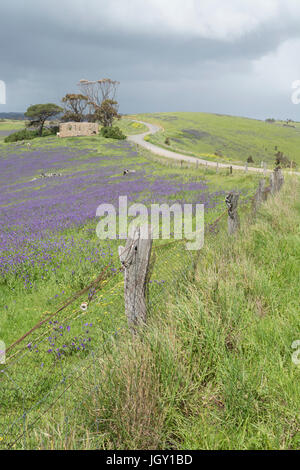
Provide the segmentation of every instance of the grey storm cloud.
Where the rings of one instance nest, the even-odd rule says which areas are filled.
[[[109,76],[120,81],[119,99],[121,112],[171,111],[180,110],[220,112],[230,114],[240,114],[264,118],[271,114],[281,117],[297,117],[298,108],[291,104],[290,95],[291,82],[300,78],[300,71],[297,59],[299,51],[299,28],[300,6],[296,0],[242,0],[159,0],[89,0],[53,0],[47,3],[36,0],[5,0],[0,9],[0,38],[1,50],[0,61],[0,78],[7,84],[7,105],[1,105],[0,110],[23,110],[32,103],[53,101],[58,102],[66,92],[76,91],[76,85],[81,78],[95,79]]]

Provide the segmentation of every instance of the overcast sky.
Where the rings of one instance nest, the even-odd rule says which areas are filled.
[[[262,119],[269,117],[300,119],[300,106],[291,103],[292,83],[300,78],[300,0],[53,0],[46,2],[39,0],[1,0],[0,13],[0,79],[6,82],[8,103],[0,105],[0,111],[24,111],[32,103],[59,102],[65,93],[78,91],[76,84],[84,77],[91,80],[108,77],[121,81],[118,97],[121,113],[176,111],[200,111],[247,116]]]

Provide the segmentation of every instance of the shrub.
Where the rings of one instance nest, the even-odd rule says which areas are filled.
[[[275,164],[277,167],[288,168],[296,168],[296,163],[289,160],[289,158],[283,154],[283,152],[278,151],[275,155],[276,159],[275,160]]]
[[[21,130],[9,135],[4,140],[5,143],[9,143],[26,140],[31,140],[35,138],[40,137],[37,128],[36,130],[32,130],[25,128],[25,129]],[[46,137],[52,135],[56,135],[57,132],[59,132],[59,126],[50,126],[50,127],[43,129],[42,137]]]
[[[250,155],[247,160],[247,163],[254,163],[253,157]]]
[[[52,125],[54,126],[47,127],[47,128],[43,130],[43,136],[52,135],[56,135],[59,131],[59,126],[57,125]]]
[[[30,140],[35,138],[39,135],[38,134],[36,130],[32,131],[25,129],[23,129],[7,136],[4,140],[5,143],[15,142],[25,140]]]
[[[101,130],[101,135],[106,138],[116,139],[118,140],[122,140],[126,139],[126,137],[121,130],[117,127],[102,127]]]
[[[170,139],[168,138],[165,139],[165,144],[168,145],[170,145]]]

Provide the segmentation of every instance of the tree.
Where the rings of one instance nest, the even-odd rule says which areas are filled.
[[[87,96],[80,94],[67,94],[63,97],[62,102],[64,106],[64,114],[62,117],[62,121],[68,121],[81,122],[85,120],[86,118],[85,112],[89,104],[89,100]]]
[[[106,78],[95,81],[91,81],[84,79],[80,80],[78,85],[83,94],[88,97],[89,103],[95,107],[100,107],[103,102],[107,100],[115,100],[116,93],[120,82],[107,78]]]
[[[31,119],[31,125],[37,127],[38,127],[38,132],[39,136],[42,136],[43,130],[44,125],[46,120],[50,118],[55,116],[63,111],[63,109],[57,105],[53,103],[49,103],[47,104],[38,104],[30,106],[26,111],[25,116]]]
[[[96,121],[98,121],[105,127],[112,127],[112,126],[114,119],[120,119],[121,117],[118,113],[118,104],[117,102],[113,100],[107,99],[102,102],[102,104],[98,107],[96,107],[94,116]]]

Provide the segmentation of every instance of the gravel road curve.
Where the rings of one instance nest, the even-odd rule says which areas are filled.
[[[141,134],[133,135],[127,137],[128,140],[132,142],[145,148],[155,154],[163,157],[187,162],[216,168],[217,166],[220,168],[230,168],[231,165],[234,170],[240,170],[245,171],[245,166],[230,164],[219,163],[206,160],[190,156],[175,152],[162,148],[144,140],[147,135],[154,134],[163,128],[146,122],[134,120],[132,121],[140,123],[148,127],[149,131]],[[248,166],[248,172],[265,173],[263,168],[252,167]],[[288,172],[295,174],[300,175],[300,172]],[[272,170],[267,170],[266,169],[267,173],[272,173]]]

